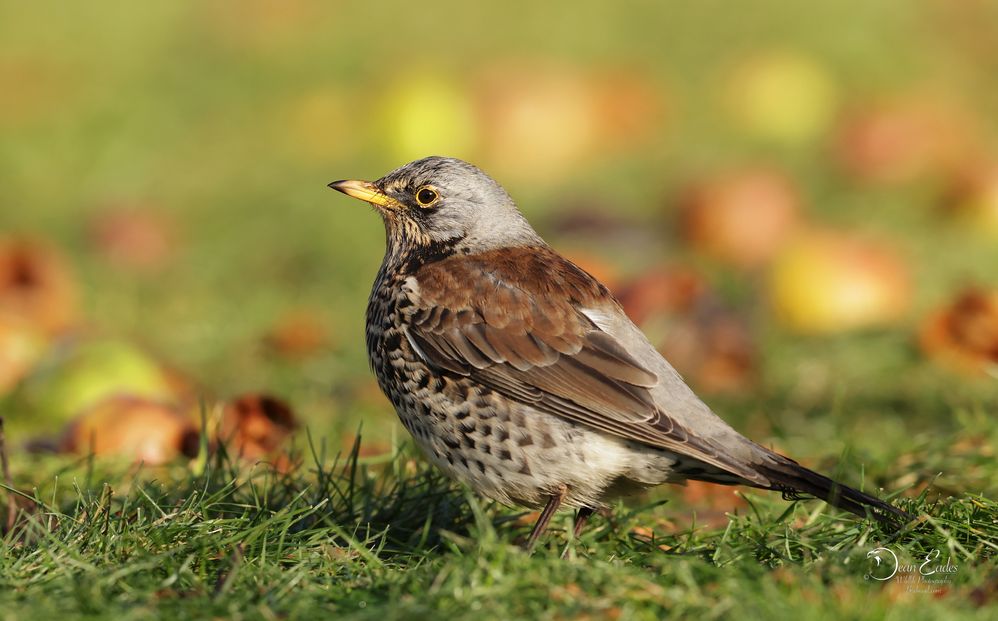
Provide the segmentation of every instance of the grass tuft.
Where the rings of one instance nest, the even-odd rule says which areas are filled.
[[[570,542],[570,515],[558,516],[536,552],[528,556],[517,546],[531,526],[523,512],[482,501],[416,459],[407,447],[382,457],[362,458],[359,436],[349,452],[326,459],[327,447],[310,439],[300,468],[280,473],[266,463],[241,467],[222,451],[191,465],[149,470],[84,459],[68,464],[52,457],[34,465],[51,469],[30,492],[2,488],[22,503],[16,524],[3,536],[0,570],[0,617],[75,615],[95,618],[138,619],[156,617],[308,618],[322,611],[358,618],[421,618],[434,613],[462,619],[480,616],[570,618],[680,618],[696,614],[713,618],[792,615],[806,619],[841,618],[928,617],[982,618],[992,596],[998,538],[998,504],[981,494],[940,495],[934,485],[898,500],[899,506],[920,518],[897,534],[814,501],[785,503],[778,495],[744,491],[747,508],[729,513],[723,526],[676,526],[671,514],[697,510],[662,498],[619,505],[611,514],[597,516],[579,540]],[[869,551],[884,545],[896,550],[903,563],[918,562],[936,551],[958,569],[932,595],[905,591],[902,583],[871,581]],[[942,468],[939,446],[948,441],[940,437],[920,457]],[[558,559],[567,544],[569,560]]]

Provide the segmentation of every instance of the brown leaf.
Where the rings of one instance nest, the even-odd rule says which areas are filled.
[[[960,292],[947,304],[930,315],[923,321],[919,334],[920,345],[927,356],[951,368],[970,374],[980,374],[990,369],[998,367],[998,292],[970,287]]]
[[[226,445],[233,454],[250,461],[258,460],[268,456],[276,457],[279,450],[298,426],[297,419],[289,405],[281,399],[264,394],[251,393],[242,395],[231,400],[225,406],[218,432],[218,439]]]

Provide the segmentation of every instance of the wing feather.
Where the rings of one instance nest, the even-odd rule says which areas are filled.
[[[585,272],[546,249],[531,249],[531,252],[490,258],[454,257],[423,266],[415,275],[417,285],[409,293],[414,311],[408,315],[407,335],[418,353],[437,369],[468,377],[516,401],[617,436],[696,458],[752,481],[760,477],[724,455],[724,451],[691,433],[657,405],[651,391],[659,382],[657,375],[635,359],[615,337],[603,330],[585,314],[593,309],[610,315],[623,312],[609,293]],[[538,256],[549,260],[537,265]]]

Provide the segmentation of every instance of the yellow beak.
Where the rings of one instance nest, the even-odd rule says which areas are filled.
[[[342,180],[329,183],[328,187],[343,193],[349,196],[369,203],[376,206],[386,208],[397,208],[399,205],[397,201],[385,194],[376,186],[372,183],[366,181],[356,180]]]

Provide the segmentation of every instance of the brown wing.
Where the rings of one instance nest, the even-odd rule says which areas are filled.
[[[497,250],[479,255],[453,257],[423,266],[417,271],[407,335],[420,354],[435,367],[469,377],[517,401],[612,434],[693,457],[754,481],[758,476],[723,456],[722,452],[691,435],[657,406],[649,389],[657,384],[659,379],[581,312],[581,308],[621,312],[609,292],[586,273],[547,248]]]

